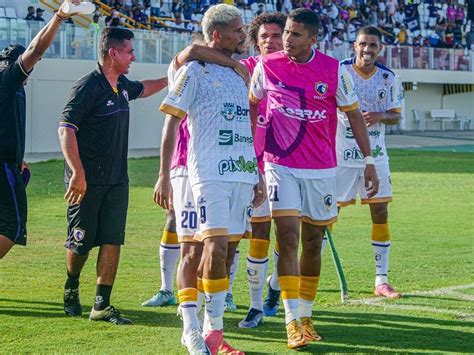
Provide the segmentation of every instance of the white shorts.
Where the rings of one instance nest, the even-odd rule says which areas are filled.
[[[376,165],[376,170],[379,181],[379,191],[374,197],[368,198],[365,188],[364,175],[365,167],[356,168],[342,167],[338,167],[336,170],[336,177],[337,199],[338,206],[343,207],[356,202],[357,195],[359,195],[362,204],[379,203],[392,201],[392,189],[389,165],[387,164]]]
[[[193,238],[198,229],[198,215],[196,209],[192,191],[187,174],[172,176],[171,182],[173,193],[173,208],[175,212],[176,222],[176,230],[179,242],[194,242]]]
[[[267,222],[271,221],[271,215],[270,204],[268,198],[259,206],[260,207],[254,208],[252,217],[251,221],[252,223]]]
[[[314,225],[323,226],[328,225],[337,221],[337,205],[334,199],[336,190],[335,177],[330,177],[310,179],[306,178],[298,178],[291,174],[284,173],[276,170],[266,170],[265,176],[267,183],[267,196],[269,201],[272,217],[295,216],[300,217],[303,222],[309,223]]]
[[[253,212],[252,202],[253,192],[253,185],[248,183],[215,181],[205,181],[192,186],[193,193],[195,197],[195,203],[198,212],[199,232],[195,239],[203,240],[209,237],[220,236],[229,236],[229,241],[239,241],[247,231],[250,219]]]

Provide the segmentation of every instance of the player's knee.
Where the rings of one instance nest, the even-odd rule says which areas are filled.
[[[252,223],[252,238],[258,239],[269,240],[270,238],[271,222],[263,222],[261,223]]]
[[[388,210],[387,205],[379,205],[375,208],[372,208],[371,213],[373,222],[377,224],[382,224],[387,222],[388,218]]]
[[[279,239],[279,246],[280,254],[291,254],[297,252],[298,248],[298,234],[296,233],[287,233],[289,234],[282,235]]]
[[[227,243],[223,243],[218,240],[213,241],[209,241],[205,246],[206,250],[206,257],[208,261],[211,265],[226,265],[227,255]],[[216,239],[214,238],[207,238],[210,239]]]
[[[197,268],[199,265],[201,259],[202,253],[202,246],[198,245],[185,245],[189,243],[182,243],[186,246],[182,246],[185,250],[183,251],[182,256],[183,263],[194,266]]]

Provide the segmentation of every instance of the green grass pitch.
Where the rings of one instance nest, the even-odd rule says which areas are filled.
[[[391,162],[394,199],[389,208],[389,219],[393,241],[390,273],[392,283],[407,297],[394,301],[377,300],[372,296],[374,267],[370,241],[370,222],[368,208],[359,205],[343,209],[333,235],[348,280],[351,304],[340,305],[337,276],[328,249],[325,253],[320,287],[315,307],[316,325],[325,341],[310,346],[301,352],[321,352],[472,353],[474,349],[474,154],[461,153],[391,150]],[[81,300],[85,310],[82,318],[67,318],[62,311],[62,290],[65,279],[64,243],[66,228],[66,204],[63,199],[62,161],[32,164],[32,182],[28,188],[29,202],[29,243],[27,247],[15,247],[0,263],[0,353],[7,353],[138,353],[185,354],[180,344],[181,324],[174,307],[155,309],[143,308],[139,305],[159,288],[158,248],[164,221],[164,212],[153,203],[151,196],[158,168],[158,159],[130,160],[131,191],[126,244],[123,250],[117,279],[111,302],[136,324],[124,327],[89,322],[86,316],[94,298],[96,249],[91,255],[81,277]],[[241,259],[234,291],[239,310],[225,315],[226,336],[231,344],[249,353],[287,353],[282,310],[277,318],[268,318],[258,330],[240,330],[236,324],[244,317],[249,301],[244,263],[249,244],[244,240],[241,244]]]

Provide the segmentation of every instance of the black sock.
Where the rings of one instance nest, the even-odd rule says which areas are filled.
[[[79,282],[80,274],[74,275],[73,275],[68,272],[67,273],[67,279],[64,288],[67,289],[77,289],[79,286]]]
[[[106,308],[110,305],[110,297],[112,289],[112,285],[102,285],[98,284],[96,290],[96,297],[94,305],[94,310],[101,311],[99,310],[103,310]]]

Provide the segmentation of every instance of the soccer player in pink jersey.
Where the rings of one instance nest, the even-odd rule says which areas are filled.
[[[267,112],[264,120],[257,120],[255,113],[251,119],[265,130],[264,160],[266,184],[280,250],[278,265],[278,274],[285,311],[285,319],[289,348],[293,349],[305,346],[311,341],[322,340],[313,327],[312,308],[318,287],[321,264],[321,246],[325,228],[337,219],[335,180],[336,157],[335,144],[338,108],[347,115],[355,138],[366,161],[364,176],[368,196],[374,196],[378,190],[378,182],[365,122],[358,108],[358,103],[351,77],[338,61],[313,49],[316,42],[320,22],[318,14],[306,9],[295,9],[288,17],[283,36],[284,51],[264,56],[255,69],[250,90],[253,113],[262,99],[267,96]],[[300,228],[301,227],[302,250],[301,261],[297,260]]]
[[[392,199],[392,189],[390,176],[389,161],[385,144],[385,126],[397,124],[400,120],[401,102],[398,82],[393,72],[376,61],[383,47],[381,40],[381,33],[376,27],[367,26],[359,29],[354,46],[356,57],[340,62],[347,69],[353,79],[363,115],[367,123],[370,142],[380,183],[379,192],[374,197],[368,198],[363,188],[362,177],[364,163],[358,147],[353,138],[351,129],[343,112],[338,113],[337,148],[338,167],[336,172],[338,193],[337,202],[340,207],[355,203],[358,194],[362,204],[369,204],[372,224],[371,242],[375,258],[375,286],[374,295],[389,298],[398,298],[402,296],[389,284],[388,277],[389,257],[391,245],[391,238],[388,223],[388,204]]]
[[[263,290],[268,270],[268,253],[270,242],[271,216],[269,202],[265,201],[262,205],[255,209],[251,220],[252,226],[252,237],[250,241],[249,254],[247,258],[247,274],[251,300],[250,308],[244,320],[239,323],[240,328],[254,328],[261,324],[264,315],[266,310],[277,310],[280,293],[269,285],[269,295],[263,304]],[[248,69],[251,75],[261,56],[279,51],[283,49],[282,35],[286,20],[286,16],[280,13],[263,13],[255,18],[251,23],[248,36],[248,41],[260,55],[250,57],[241,61]],[[263,175],[263,151],[265,139],[265,130],[257,126],[253,126],[254,146],[260,170]],[[259,106],[259,115],[265,118],[266,100],[262,100]],[[274,252],[275,258],[278,254]]]

